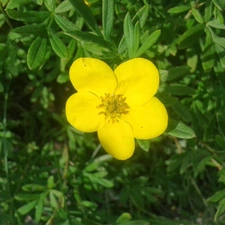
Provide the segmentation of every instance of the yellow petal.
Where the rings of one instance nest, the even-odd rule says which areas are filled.
[[[134,152],[135,144],[132,129],[130,125],[121,119],[119,122],[115,122],[115,123],[110,122],[103,128],[98,131],[98,136],[101,143],[104,149],[111,155],[115,158],[120,160],[124,160],[130,158]]]
[[[138,106],[142,105],[146,103],[154,96],[157,91],[159,84],[159,74],[157,69],[153,63],[148,60],[141,58],[136,58],[125,62],[119,65],[114,72],[116,74],[118,81],[118,87],[116,93],[122,94],[126,97],[126,101],[129,106]]]
[[[103,115],[99,115],[100,110],[97,107],[101,102],[98,97],[93,94],[89,92],[79,92],[70,96],[66,103],[66,116],[69,123],[77,129],[83,132],[92,132],[96,131],[103,126],[104,126],[105,116]]]
[[[99,96],[103,96],[105,92],[106,93],[112,93],[115,89],[117,85],[117,79],[112,69],[104,62],[98,59],[90,58],[80,58],[76,60],[75,60],[70,68],[69,75],[70,73],[70,79],[73,85],[77,91],[89,91],[94,93]]]
[[[160,135],[166,130],[168,123],[168,115],[166,109],[162,103],[155,97],[153,97],[148,103],[140,107],[138,107],[130,108],[130,110],[128,114],[123,116],[123,119],[127,121],[132,126],[134,134],[134,137],[140,139],[147,139],[154,138]]]

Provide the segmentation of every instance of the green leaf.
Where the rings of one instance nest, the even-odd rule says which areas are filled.
[[[224,1],[223,0],[221,1],[220,0],[212,0],[214,4],[219,10],[222,11],[225,5],[224,4]],[[222,1],[223,1],[223,2]]]
[[[225,197],[224,199],[220,201],[216,214],[215,213],[214,221],[217,221],[220,216],[225,213]]]
[[[33,11],[23,12],[11,9],[7,9],[6,12],[10,18],[11,18],[18,21],[23,21],[31,23],[40,23],[44,21],[49,15],[50,17],[50,13],[46,11]]]
[[[117,224],[124,224],[126,222],[130,221],[132,218],[130,214],[128,213],[124,213],[122,214],[117,218],[116,223]]]
[[[25,215],[29,212],[36,206],[37,202],[37,200],[35,200],[33,201],[28,203],[22,206],[18,209],[17,210],[21,215]]]
[[[166,82],[166,81],[168,77],[168,73],[169,75],[168,70],[159,70],[160,78],[161,83]]]
[[[41,192],[46,190],[46,187],[42,185],[36,184],[25,184],[27,185],[23,185],[22,189],[25,191],[30,192]]]
[[[114,19],[114,0],[103,0],[102,12],[103,34],[106,40],[110,40],[110,36],[112,31]]]
[[[139,22],[140,24],[140,28],[143,28],[147,21],[149,14],[149,5],[146,5],[144,6],[138,10],[138,11],[135,15],[132,21]]]
[[[72,31],[65,31],[65,34],[79,41],[88,42],[96,44],[106,48],[109,48],[108,43],[105,41],[100,37],[90,33],[86,32],[79,31],[75,30],[70,30]]]
[[[98,27],[94,16],[93,15],[90,9],[85,3],[83,0],[79,0],[73,1],[75,0],[70,0],[70,2],[78,12],[83,18],[88,25],[97,35],[102,36],[101,32]]]
[[[224,69],[225,67],[225,47],[221,47],[220,45],[216,44],[215,43],[215,48],[220,60],[220,62],[223,67]]]
[[[63,73],[59,74],[59,76],[57,77],[57,81],[60,85],[61,84],[65,83],[70,80],[69,79],[68,73]]]
[[[6,9],[13,9],[19,7],[21,7],[31,1],[32,0],[12,0],[8,1],[8,3]],[[0,2],[1,4],[1,0]]]
[[[225,189],[218,191],[217,192],[212,195],[214,196],[212,196],[206,200],[209,202],[210,202],[214,203],[219,201],[223,198],[225,197]]]
[[[178,116],[182,118],[182,120],[187,121],[185,122],[190,122],[192,121],[192,117],[187,107],[184,105],[179,101],[178,101],[173,105],[171,106]]]
[[[124,22],[124,33],[125,41],[127,46],[129,58],[133,58],[132,57],[134,53],[133,49],[134,37],[134,27],[131,20],[131,16],[130,16],[129,12],[128,12],[125,17]]]
[[[39,68],[44,63],[46,54],[47,52],[47,39],[45,38],[37,37],[33,42],[29,48],[28,51],[27,57],[27,61],[28,67],[32,70]]]
[[[35,216],[35,222],[38,223],[40,222],[42,213],[43,213],[43,199],[41,196],[39,200],[38,199],[38,204],[36,205]]]
[[[137,139],[137,142],[138,144],[143,150],[148,152],[150,148],[150,140],[145,140]]]
[[[11,32],[21,34],[32,34],[34,35],[39,34],[43,32],[44,29],[45,31],[46,26],[43,24],[33,24],[31,25],[27,25],[15,28],[16,29],[11,30]]]
[[[207,23],[208,26],[219,29],[225,29],[225,25],[219,22],[221,21],[215,19],[210,21]]]
[[[71,22],[65,18],[59,15],[55,14],[54,17],[55,21],[60,28],[64,31],[71,30],[75,30],[77,29],[75,25]]]
[[[141,33],[140,29],[140,25],[139,21],[137,22],[136,23],[134,27],[134,39],[133,46],[134,58],[136,55],[136,53],[138,50],[140,42],[140,31]]]
[[[53,192],[50,191],[49,196],[50,200],[50,204],[53,209],[57,209],[58,207],[58,203],[55,196]]]
[[[225,38],[223,37],[219,37],[212,31],[213,30],[209,28],[212,38],[215,44],[216,44],[224,48],[225,48]]]
[[[183,78],[190,73],[190,71],[189,67],[185,66],[176,66],[178,67],[174,67],[168,70],[168,76],[166,80],[167,81],[172,81],[182,77]]]
[[[21,201],[30,201],[36,199],[40,198],[39,197],[39,194],[17,194],[15,197],[16,200]]]
[[[51,12],[53,12],[55,10],[56,2],[55,0],[44,0],[44,3],[47,9]]]
[[[175,14],[181,13],[187,11],[191,9],[191,7],[189,6],[184,5],[182,6],[177,6],[172,8],[168,10],[168,13]]]
[[[56,6],[55,13],[64,13],[69,11],[73,9],[73,7],[71,3],[70,4],[69,0],[64,0],[66,1],[62,1],[57,7]]]
[[[201,15],[198,10],[193,7],[192,9],[192,13],[196,21],[200,23],[200,24],[204,23],[204,21]]]
[[[219,146],[221,149],[225,149],[225,138],[219,135],[216,135],[216,139],[215,137],[216,142]]]
[[[205,71],[209,70],[214,67],[215,61],[216,59],[215,54],[216,56],[215,46],[211,36],[211,33],[207,31],[209,31],[210,30],[206,30],[206,34],[205,43],[202,55],[201,54],[201,59],[203,68]]]
[[[171,96],[163,93],[159,93],[155,96],[167,107],[174,105],[178,100],[178,98],[174,97]]]
[[[193,130],[189,127],[181,122],[179,122],[173,119],[169,119],[168,127],[166,131],[166,133],[172,136],[184,139],[190,139],[196,137],[196,136]]]
[[[178,47],[181,49],[186,48],[192,45],[197,41],[199,40],[199,37],[202,33],[205,27],[205,25],[203,24],[197,24],[197,25],[188,29],[180,38],[178,42]]]
[[[186,95],[190,95],[195,93],[194,89],[193,89],[189,87],[180,85],[178,86],[179,85],[175,85],[173,86],[168,86],[164,87],[164,92],[170,94],[180,96]]]
[[[49,38],[52,48],[57,55],[62,58],[67,58],[67,48],[60,38],[57,35],[50,27],[48,31],[49,37]]]
[[[161,30],[157,30],[155,31],[145,39],[143,43],[136,54],[135,53],[135,57],[138,57],[145,53],[148,49],[156,43],[161,34]]]

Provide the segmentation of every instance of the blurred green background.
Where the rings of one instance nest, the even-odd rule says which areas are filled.
[[[169,1],[157,0],[66,0],[0,0],[0,152],[1,156],[0,177],[0,225],[51,225],[187,225],[202,225],[225,224],[225,162],[225,24],[224,20],[225,6],[224,0],[175,0]],[[68,71],[73,61],[80,57],[91,57],[101,59],[114,68],[122,62],[131,58],[142,57],[151,60],[160,71],[161,83],[157,97],[166,105],[170,119],[169,126],[165,134],[158,138],[148,141],[137,140],[135,155],[127,161],[119,161],[106,154],[99,144],[96,134],[83,134],[69,125],[65,117],[64,110],[66,100],[75,91],[69,80]]]

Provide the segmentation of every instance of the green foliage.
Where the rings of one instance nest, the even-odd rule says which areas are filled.
[[[225,21],[224,17],[225,5],[223,0],[178,1],[148,0],[139,1],[129,0],[63,0],[0,0],[0,96],[1,102],[0,119],[0,154],[1,158],[0,177],[0,224],[7,225],[37,224],[72,225],[91,225],[110,224],[133,225],[224,224],[225,208],[225,121],[224,117],[225,109],[224,95],[225,91]],[[94,57],[105,61],[113,68],[130,58],[141,57],[151,60],[160,71],[160,88],[156,95],[166,106],[170,118],[168,127],[164,135],[151,140],[137,140],[135,153],[132,158],[124,162],[117,161],[103,151],[95,134],[83,134],[68,125],[64,113],[65,101],[75,91],[69,81],[68,71],[73,61],[80,57]]]

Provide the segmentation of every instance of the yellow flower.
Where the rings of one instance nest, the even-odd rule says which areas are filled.
[[[73,62],[69,72],[71,81],[77,92],[68,98],[66,105],[66,115],[69,123],[77,129],[83,132],[93,132],[97,131],[100,142],[105,150],[114,157],[121,160],[125,160],[132,156],[135,146],[134,138],[141,139],[149,139],[154,138],[162,134],[167,127],[168,121],[168,117],[167,112],[163,104],[154,96],[158,90],[159,82],[159,74],[157,69],[151,61],[141,58],[132,59],[121,64],[113,71],[107,64],[100,60],[91,58],[79,58]]]

